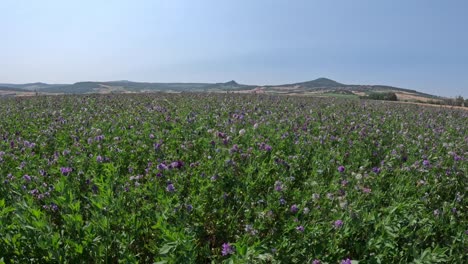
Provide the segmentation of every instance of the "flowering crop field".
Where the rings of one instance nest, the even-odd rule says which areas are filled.
[[[468,110],[393,103],[325,98],[222,94],[162,94],[43,96],[0,100],[0,263],[332,263],[465,263],[468,256],[468,205],[466,196],[468,177]]]

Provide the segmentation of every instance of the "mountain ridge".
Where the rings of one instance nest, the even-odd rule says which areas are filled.
[[[0,83],[0,88],[6,92],[9,87],[11,92],[33,91],[50,94],[78,94],[101,93],[127,93],[150,92],[230,92],[253,93],[294,94],[303,94],[303,95],[324,93],[329,94],[337,93],[341,94],[345,93],[359,95],[377,92],[395,92],[404,94],[406,93],[433,99],[442,97],[420,92],[415,90],[384,85],[344,84],[328,78],[321,77],[314,80],[287,84],[271,85],[257,85],[241,84],[233,80],[222,83],[173,82],[136,82],[127,80],[107,81],[82,81],[71,84],[51,84],[40,82],[21,84],[16,84]]]

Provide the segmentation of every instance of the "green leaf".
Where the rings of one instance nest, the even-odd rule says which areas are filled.
[[[168,254],[171,250],[172,251],[177,245],[173,242],[165,244],[164,244],[159,251],[159,254],[164,255]]]
[[[82,245],[78,244],[75,244],[75,252],[81,254],[82,254],[83,250],[83,249]]]

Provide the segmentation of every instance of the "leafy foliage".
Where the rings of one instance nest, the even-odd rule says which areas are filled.
[[[0,263],[70,263],[95,262],[118,263],[335,263],[429,263],[462,263],[467,257],[468,207],[467,200],[468,111],[379,102],[338,99],[215,94],[159,94],[65,96],[4,99],[0,103]]]

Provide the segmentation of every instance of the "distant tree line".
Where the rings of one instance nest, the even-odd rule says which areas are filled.
[[[468,107],[468,98],[466,99],[465,100],[462,96],[458,96],[454,98],[439,98],[427,101],[417,100],[414,102],[421,103],[440,105],[444,105],[455,106]],[[374,92],[364,96],[360,96],[360,99],[383,100],[390,101],[398,101],[397,95],[393,92]],[[408,100],[403,100],[406,101]]]
[[[397,96],[395,93],[391,92],[384,92],[380,93],[374,92],[376,93],[371,93],[366,96],[362,96],[359,98],[364,99],[379,100],[394,101],[398,101]]]
[[[440,105],[459,106],[464,107],[468,107],[468,98],[466,99],[465,100],[462,96],[458,96],[454,98],[446,98],[435,100],[431,100],[425,103]]]

